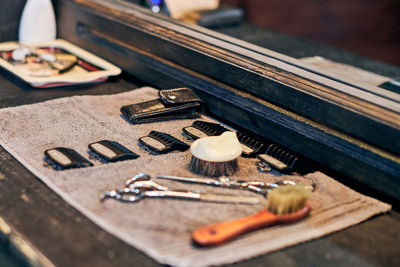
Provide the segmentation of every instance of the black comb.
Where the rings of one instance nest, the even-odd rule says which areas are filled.
[[[48,149],[44,151],[45,156],[44,160],[51,166],[56,170],[62,170],[72,168],[78,168],[94,166],[91,162],[86,159],[76,151],[72,149],[63,147],[55,147],[57,148]]]
[[[264,154],[257,155],[257,158],[261,160],[262,162],[267,164],[273,168],[278,170],[282,172],[289,172],[295,170],[302,170],[300,162],[304,160],[292,152],[289,151],[282,147],[275,144],[270,144],[266,150]]]
[[[184,134],[194,140],[195,140],[202,137],[213,136],[221,135],[224,132],[230,130],[219,124],[197,120],[190,126],[184,127],[182,130]]]
[[[155,131],[151,131],[148,135],[143,137],[139,138],[139,144],[146,149],[147,148],[151,152],[157,154],[163,154],[168,153],[174,151],[186,151],[190,146],[185,143],[166,133]]]
[[[265,141],[253,135],[247,133],[241,132],[237,132],[237,135],[238,139],[242,145],[242,156],[247,157],[254,157],[258,154],[265,153],[266,149],[267,150],[268,146],[265,142]]]
[[[135,159],[140,156],[138,155],[117,142],[113,141],[105,140],[100,140],[102,141],[95,142],[88,145],[89,150],[90,148],[89,154],[103,162],[107,163],[108,162],[114,162],[126,160],[131,159]]]

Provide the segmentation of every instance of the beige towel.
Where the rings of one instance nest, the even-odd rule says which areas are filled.
[[[213,248],[197,248],[191,245],[191,231],[204,225],[239,218],[256,212],[262,209],[264,205],[239,205],[210,203],[168,199],[144,199],[137,203],[129,204],[111,200],[100,202],[99,197],[105,190],[122,187],[126,179],[139,173],[179,175],[192,175],[187,169],[190,159],[190,152],[171,153],[166,155],[153,156],[137,147],[137,139],[153,130],[163,131],[181,139],[181,128],[190,125],[194,120],[180,120],[137,125],[130,124],[121,117],[119,110],[121,106],[157,97],[157,91],[151,88],[143,88],[120,94],[101,96],[77,96],[53,100],[35,104],[9,108],[0,110],[0,144],[34,174],[70,204],[107,231],[146,253],[161,263],[177,266],[207,266],[235,262],[322,236],[360,222],[376,214],[388,211],[390,206],[374,199],[361,195],[319,172],[303,176],[278,176],[271,173],[263,174],[257,172],[254,159],[240,158],[239,163],[240,170],[231,178],[236,179],[265,181],[270,182],[287,179],[306,184],[316,183],[317,187],[310,200],[312,211],[309,217],[293,225],[280,225],[253,232],[224,245]],[[114,163],[104,164],[92,159],[94,167],[56,171],[44,165],[43,150],[58,146],[73,148],[87,158],[87,144],[103,139],[117,141],[140,155],[138,159]],[[166,180],[155,180],[172,189],[187,189],[192,191],[249,196],[256,196],[263,200],[261,196],[242,190],[225,189],[207,186],[180,183]],[[203,116],[203,120],[211,120]]]

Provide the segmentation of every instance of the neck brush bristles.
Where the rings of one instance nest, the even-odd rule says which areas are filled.
[[[312,191],[308,189],[301,185],[285,185],[274,189],[268,194],[267,207],[266,205],[267,210],[276,214],[276,215],[280,215],[292,213],[302,209],[305,205]]]

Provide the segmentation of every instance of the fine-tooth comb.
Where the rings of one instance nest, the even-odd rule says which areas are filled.
[[[149,135],[139,138],[139,144],[150,150],[152,152],[158,154],[163,154],[171,152],[177,150],[183,152],[190,148],[187,144],[166,133],[155,131],[150,131]]]
[[[263,153],[267,150],[268,145],[259,138],[255,136],[242,132],[237,132],[237,136],[242,146],[243,151],[242,152],[242,156],[247,157],[254,157],[258,154]]]
[[[184,127],[182,130],[184,134],[194,140],[198,139],[199,138],[210,136],[215,136],[220,135],[224,132],[230,130],[219,124],[197,120],[190,126]]]

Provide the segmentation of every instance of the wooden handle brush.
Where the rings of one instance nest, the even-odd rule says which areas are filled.
[[[307,201],[311,193],[311,191],[300,185],[285,185],[271,191],[268,195],[267,205],[266,209],[252,215],[235,220],[202,227],[194,231],[192,235],[192,238],[195,243],[201,246],[212,246],[221,244],[230,240],[236,237],[254,230],[282,223],[284,224],[295,222],[307,216],[311,209]]]

